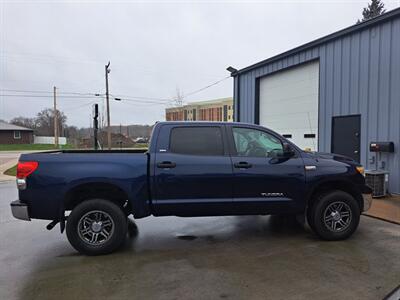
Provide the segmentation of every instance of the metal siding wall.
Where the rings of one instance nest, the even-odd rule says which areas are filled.
[[[342,39],[339,39],[334,42],[333,65],[333,93],[332,106],[333,116],[337,116],[341,114],[340,108],[341,98],[341,81],[342,59]]]
[[[350,62],[351,40],[351,36],[343,38],[341,61],[341,87],[340,108],[341,114],[350,115],[350,95],[349,97],[350,91],[350,72],[351,66]]]
[[[325,149],[323,146],[318,150],[326,152],[330,152],[331,146],[331,140],[326,134],[328,131],[330,136],[332,122],[331,117],[333,114],[334,92],[334,62],[334,43],[332,42],[327,44],[325,56],[324,60],[326,64],[326,77],[325,88],[326,86],[325,97],[320,93],[320,106],[323,102],[325,106],[325,110],[322,114],[320,111],[320,118],[325,120],[325,131],[320,132],[320,139],[324,141]]]
[[[368,122],[367,127],[368,133],[368,137],[373,140],[377,140],[378,136],[378,132],[377,128],[378,122],[377,116],[378,108],[379,86],[379,78],[380,48],[379,42],[380,36],[380,32],[379,28],[375,27],[370,29],[370,37],[369,42],[370,46],[369,65],[369,84],[366,88],[368,89],[368,116],[367,114]]]
[[[349,84],[350,84],[349,89],[349,114],[355,114],[359,113],[359,101],[360,83],[359,85],[360,79],[360,35],[361,34],[357,33],[351,36],[350,47],[350,53],[349,58],[350,56],[349,66],[350,73]],[[351,68],[350,66],[351,62]]]
[[[361,114],[361,163],[367,167],[366,163],[368,159],[368,123],[368,103],[369,69],[369,61],[370,51],[369,34],[370,36],[369,30],[361,32],[360,43],[360,60],[359,89],[360,93],[359,102],[359,111]]]
[[[240,75],[240,121],[254,123],[255,84],[256,78],[318,58],[320,62],[319,105],[319,150],[330,152],[331,148],[331,133],[332,117],[342,115],[361,114],[361,162],[368,170],[375,167],[369,162],[373,155],[369,150],[369,142],[378,140],[395,142],[395,154],[382,154],[382,160],[386,162],[386,167],[390,172],[390,192],[400,193],[400,68],[400,19],[396,19],[359,32],[355,32],[349,35],[284,58],[280,60]]]
[[[389,97],[389,112],[387,120],[388,128],[388,137],[395,142],[395,154],[390,155],[388,162],[389,162],[388,166],[391,173],[390,189],[396,193],[400,193],[400,116],[400,54],[400,19],[393,21],[390,28],[391,35],[390,36],[390,60]]]
[[[326,45],[322,45],[319,50],[320,56],[319,64],[320,68],[319,73],[320,71],[319,78],[319,110],[318,119],[319,117],[318,124],[319,129],[318,140],[318,148],[321,152],[321,149],[326,149],[327,147],[326,143],[328,139],[321,139],[321,131],[323,134],[326,130],[327,125],[326,118],[322,117],[326,114],[326,101],[321,101],[321,98],[326,98],[327,92],[327,68],[326,57],[327,47]]]
[[[391,187],[392,190],[400,194],[400,116],[400,57],[400,20],[398,19],[392,22],[391,31],[391,59],[390,63],[391,67],[390,82],[390,112],[388,120],[389,128],[389,138],[395,142],[395,155],[392,155],[390,161],[390,166],[392,174]]]
[[[238,108],[238,101],[239,97],[238,93],[239,85],[238,83],[239,77],[236,76],[232,79],[234,79],[233,94],[233,104],[234,110],[233,108],[234,114],[234,118],[233,116],[234,121],[237,121],[238,119],[238,114],[237,116]]]

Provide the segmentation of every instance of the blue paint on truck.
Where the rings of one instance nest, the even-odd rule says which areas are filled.
[[[327,219],[339,218],[341,211],[343,216],[339,223],[353,222],[365,207],[363,194],[370,194],[370,188],[366,187],[360,164],[341,155],[305,152],[275,132],[261,126],[241,123],[209,122],[160,122],[154,126],[149,150],[137,150],[85,151],[73,150],[26,154],[21,154],[20,163],[37,161],[38,165],[26,178],[22,171],[17,181],[19,187],[19,199],[11,203],[14,216],[23,219],[41,219],[52,220],[54,224],[60,221],[62,230],[66,220],[68,233],[68,224],[72,218],[72,214],[88,200],[98,199],[111,202],[127,216],[131,214],[136,218],[142,218],[150,215],[159,216],[175,215],[185,217],[227,215],[294,214],[305,214],[311,227],[322,237],[328,239],[344,238],[352,234],[343,229],[324,236],[323,231],[332,224],[316,218],[317,210]],[[82,253],[95,254],[110,252],[117,246],[103,249],[109,240],[105,238],[98,244],[88,242],[106,222],[101,217],[97,221],[90,217],[83,224],[79,218],[76,225],[83,230],[81,246],[69,241]],[[322,211],[318,203],[336,191],[336,200],[326,200],[328,205],[343,202],[349,209],[353,219],[345,218],[346,212],[338,210]],[[118,219],[112,219],[113,206],[110,213],[105,207],[104,219],[110,217],[116,229]],[[351,207],[357,207],[357,212],[351,211]]]

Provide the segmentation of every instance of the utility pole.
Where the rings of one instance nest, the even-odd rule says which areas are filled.
[[[94,114],[93,118],[94,136],[94,149],[97,150],[98,148],[98,115],[99,117],[98,110],[98,103],[94,104]]]
[[[120,133],[120,143],[119,141],[120,145],[120,149],[122,149],[122,126],[120,123],[120,129],[119,127]]]
[[[59,145],[58,136],[58,116],[57,112],[56,97],[56,88],[54,85],[53,89],[54,103],[54,140],[55,146],[57,149]]]
[[[109,61],[107,65],[105,65],[105,70],[106,88],[106,96],[107,114],[107,133],[108,145],[108,149],[111,150],[111,135],[110,114],[109,95],[108,76],[108,75],[110,72],[109,65],[110,67],[110,63]]]

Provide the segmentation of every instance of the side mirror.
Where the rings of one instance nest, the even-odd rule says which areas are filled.
[[[290,144],[286,143],[283,143],[283,157],[290,158],[288,157],[293,157],[295,155],[295,151],[293,149]]]

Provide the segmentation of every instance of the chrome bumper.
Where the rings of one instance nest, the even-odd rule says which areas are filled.
[[[371,194],[362,194],[363,198],[364,206],[363,212],[364,210],[364,212],[369,210],[371,206],[372,202],[372,198]]]
[[[361,191],[363,199],[363,211],[366,211],[370,209],[372,202],[372,190],[369,186],[365,185],[363,187],[362,185]]]
[[[29,216],[28,208],[27,204],[23,203],[19,200],[16,200],[10,203],[11,207],[12,214],[15,218],[23,220],[29,221],[31,220]]]

